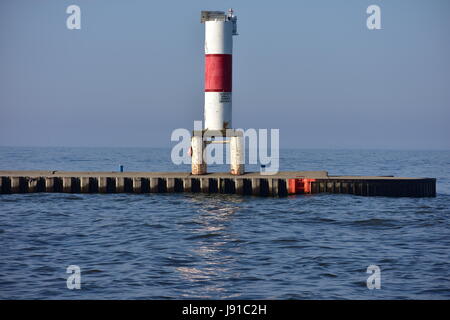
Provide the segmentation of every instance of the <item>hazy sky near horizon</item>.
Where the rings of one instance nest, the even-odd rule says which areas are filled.
[[[450,0],[344,0],[244,1],[193,0],[187,1],[109,0],[0,0],[0,145],[17,146],[146,146],[169,147],[175,144],[170,141],[171,130],[178,128],[192,129],[194,120],[203,120],[204,26],[200,22],[200,10],[226,10],[231,6],[237,15],[239,36],[234,37],[233,76],[233,124],[235,128],[279,128],[282,147],[303,148],[353,148],[450,149]],[[372,4],[380,5],[382,30],[368,30],[366,26],[366,8]],[[66,8],[72,4],[81,6],[81,30],[68,30],[66,26]]]

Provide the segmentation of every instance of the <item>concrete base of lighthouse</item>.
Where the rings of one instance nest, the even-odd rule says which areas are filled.
[[[204,150],[206,146],[202,135],[194,135],[191,139],[192,161],[191,167],[192,166],[191,170],[193,175],[199,175],[206,174],[207,172],[207,165],[203,155],[204,155]]]
[[[243,137],[242,135],[240,136],[234,136],[230,138],[230,173],[234,175],[241,175],[245,173],[244,160],[244,156],[245,154]]]
[[[224,130],[214,130],[194,131],[194,134],[191,139],[192,162],[191,169],[191,173],[194,175],[202,175],[207,174],[207,165],[205,153],[206,146],[211,143],[230,143],[230,173],[233,175],[243,175],[245,172],[244,156],[245,158],[244,139],[242,132],[230,129]],[[214,140],[218,137],[225,138],[229,140]]]

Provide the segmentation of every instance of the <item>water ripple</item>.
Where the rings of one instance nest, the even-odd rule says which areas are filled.
[[[449,153],[390,152],[338,151],[287,151],[283,152],[283,170],[296,170],[300,164],[310,170],[327,169],[334,174],[385,174],[429,176],[438,177],[438,196],[432,199],[365,197],[326,194],[267,199],[229,195],[181,194],[94,194],[78,195],[53,193],[0,195],[0,299],[170,299],[208,298],[225,299],[417,299],[450,299],[450,177],[448,165]],[[107,149],[92,155],[92,151],[75,152],[67,148],[36,155],[39,159],[29,162],[29,151],[8,152],[8,158],[0,154],[1,164],[11,169],[32,169],[42,165],[50,169],[101,170],[119,154],[126,155],[136,170],[171,170],[159,156],[162,152],[149,149]],[[367,267],[372,264],[380,266],[382,273],[382,290],[371,291],[366,288]],[[69,265],[79,265],[82,273],[82,291],[66,289],[67,269]],[[431,154],[435,162],[425,170],[421,165]],[[62,155],[71,162],[62,162]]]

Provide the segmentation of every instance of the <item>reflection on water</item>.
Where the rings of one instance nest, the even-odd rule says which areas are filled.
[[[188,287],[183,295],[189,297],[195,296],[199,298],[211,298],[215,295],[206,294],[221,292],[227,290],[219,284],[225,282],[228,277],[239,277],[239,273],[231,271],[230,265],[238,263],[237,256],[241,250],[240,246],[230,250],[228,243],[237,243],[241,242],[236,233],[229,227],[233,220],[235,213],[241,208],[237,205],[244,201],[243,199],[232,195],[221,195],[217,196],[205,195],[197,195],[189,197],[189,201],[197,207],[196,214],[192,216],[192,223],[196,226],[189,231],[194,235],[188,238],[191,242],[192,250],[202,262],[202,266],[192,267],[177,267],[176,269],[182,278],[192,282],[198,282],[202,284],[202,290],[204,294],[197,296],[196,290],[191,291]]]

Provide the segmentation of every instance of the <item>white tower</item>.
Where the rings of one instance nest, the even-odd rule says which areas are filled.
[[[201,11],[201,23],[205,23],[205,94],[204,117],[204,130],[201,132],[195,132],[192,141],[192,174],[205,174],[207,169],[203,154],[206,144],[213,141],[205,141],[206,137],[227,137],[231,140],[215,141],[219,143],[230,142],[231,160],[231,174],[244,174],[244,166],[242,162],[243,156],[243,139],[241,134],[232,130],[232,62],[233,36],[237,34],[237,17],[233,15],[233,11],[231,8],[227,13],[220,11]]]
[[[202,11],[201,16],[201,22],[205,24],[205,104],[204,115],[205,119],[204,130],[223,130],[232,128],[232,63],[233,35],[237,35],[237,17],[233,16],[233,11],[230,9],[227,14],[221,11]]]

